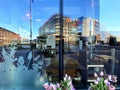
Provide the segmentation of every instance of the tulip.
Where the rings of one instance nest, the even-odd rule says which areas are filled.
[[[52,85],[53,90],[57,90],[57,85]]]
[[[60,84],[58,82],[57,85],[58,89],[60,86]]]
[[[113,85],[109,85],[111,86],[108,86],[108,90],[115,90],[115,87]]]
[[[99,82],[95,80],[94,82],[97,86],[98,83]]]
[[[68,76],[66,73],[65,75],[66,79]]]
[[[99,77],[97,77],[97,81],[99,82],[101,78]]]
[[[100,73],[100,76],[104,76],[104,74],[102,70]]]
[[[69,75],[68,80],[71,80],[71,77]]]
[[[98,76],[97,73],[94,73],[94,77],[97,77]]]
[[[112,76],[110,75],[108,75],[108,80],[111,81],[112,81]]]
[[[108,86],[110,86],[110,83],[107,78],[105,81],[104,79],[104,83]]]
[[[46,89],[50,88],[49,87],[48,83],[46,83],[42,86]]]

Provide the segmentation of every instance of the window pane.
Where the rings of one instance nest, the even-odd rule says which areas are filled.
[[[55,35],[52,34],[54,34],[58,31],[56,31],[57,27],[59,30],[59,23],[56,27],[54,22],[60,22],[56,19],[60,17],[56,15],[59,14],[59,1],[57,0],[28,0],[11,0],[13,1],[5,0],[1,0],[0,7],[0,58],[0,77],[1,75],[0,82],[0,89],[7,90],[42,90],[43,88],[43,84],[47,82],[50,76],[46,76],[50,74],[49,73],[48,66],[52,63],[52,59],[58,58],[57,57],[57,55],[53,57],[49,56],[56,53],[56,49],[55,44],[56,46]],[[52,51],[48,50],[48,48],[54,49]],[[54,74],[52,69],[52,73],[49,75],[53,75]],[[55,69],[58,71],[58,68]],[[58,63],[58,59],[57,62],[55,63]]]
[[[119,7],[119,0],[114,1],[104,0],[63,0],[63,4],[60,8],[60,0],[1,0],[0,7],[0,77],[0,89],[7,90],[40,90],[44,89],[42,84],[49,83],[55,83],[61,80],[66,73],[72,78],[72,82],[76,90],[81,89],[88,89],[90,83],[94,83],[94,75],[95,71],[99,76],[101,71],[103,71],[105,76],[109,75],[109,74],[117,76],[117,89],[119,86],[120,80],[119,67],[120,63],[119,58],[120,39],[119,34],[120,34],[119,29],[119,16],[120,16],[118,11]]]
[[[93,52],[94,46],[96,41],[95,40],[95,35],[96,37],[99,31],[99,13],[100,9],[99,7],[100,5],[99,0],[64,0],[64,16],[68,18],[66,20],[64,23],[64,37],[65,35],[64,42],[64,50],[66,51],[64,55],[65,57],[65,67],[66,73],[68,73],[72,78],[73,76],[73,83],[76,88],[80,88],[80,86],[85,88],[87,85],[90,79],[91,79],[90,74],[92,71],[93,73],[91,74],[93,77],[94,73],[94,71],[88,69],[89,64],[97,65],[95,63],[91,63],[94,61],[93,58],[94,53]]]

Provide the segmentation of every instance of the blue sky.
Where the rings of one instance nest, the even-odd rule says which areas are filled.
[[[100,0],[100,13],[99,13],[93,9],[93,7],[91,7],[91,1],[93,0],[63,0],[64,2],[64,15],[71,17],[73,19],[77,18],[81,16],[93,17],[95,15],[100,17],[100,22],[102,23],[103,30],[110,31],[116,30],[117,32],[120,28],[120,22],[119,24],[120,18],[119,19],[120,14],[119,10],[120,8],[120,4],[119,6],[120,0]],[[20,34],[20,35],[29,37],[29,19],[27,18],[29,15],[29,1],[31,0],[1,0],[0,7],[0,25],[1,27],[6,28],[10,30]],[[32,4],[32,20],[33,38],[37,38],[35,37],[38,36],[38,28],[45,23],[45,22],[48,18],[54,14],[59,13],[59,0],[34,0],[34,2]],[[96,2],[99,0],[94,0],[95,2],[94,8],[96,8],[97,4]],[[96,14],[92,12],[96,12],[97,14]],[[98,15],[100,14],[100,16]],[[95,17],[97,18],[99,17]]]
[[[101,0],[100,7],[101,5],[100,10],[100,21],[104,24],[102,25],[106,28],[103,30],[107,31],[111,31],[111,32],[116,34],[120,34],[120,11],[119,13],[120,5],[120,0]]]

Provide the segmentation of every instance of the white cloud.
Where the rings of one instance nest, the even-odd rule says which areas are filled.
[[[37,18],[39,19],[35,19],[35,22],[41,22],[43,20],[41,19]]]

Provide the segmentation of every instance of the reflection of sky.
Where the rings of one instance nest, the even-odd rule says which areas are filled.
[[[120,15],[120,11],[119,13],[120,5],[120,0],[100,0],[100,19],[101,23],[106,27],[102,30],[106,31],[119,31],[120,29],[120,22],[119,24],[120,18],[119,19]],[[120,32],[118,32],[119,33],[120,35]],[[113,33],[115,32],[111,32]]]
[[[29,37],[29,19],[27,17],[29,13],[29,1],[31,0],[1,0],[0,7],[0,26],[16,32],[17,33],[19,33],[24,36],[28,35]],[[32,4],[32,15],[33,37],[34,39],[38,33],[38,28],[42,25],[43,25],[46,20],[51,16],[54,14],[59,13],[59,0],[33,0],[34,2]],[[81,17],[79,16],[94,17],[99,18],[99,8],[97,8],[96,7],[100,5],[97,2],[99,0],[94,0],[96,2],[94,6],[94,7],[92,6],[91,1],[94,1],[92,0],[63,0],[64,2],[64,15],[68,16],[75,19],[76,18]],[[20,33],[19,28],[20,28],[24,31],[20,31],[24,33]],[[96,9],[94,9],[95,7]],[[94,12],[96,13],[93,13]]]

